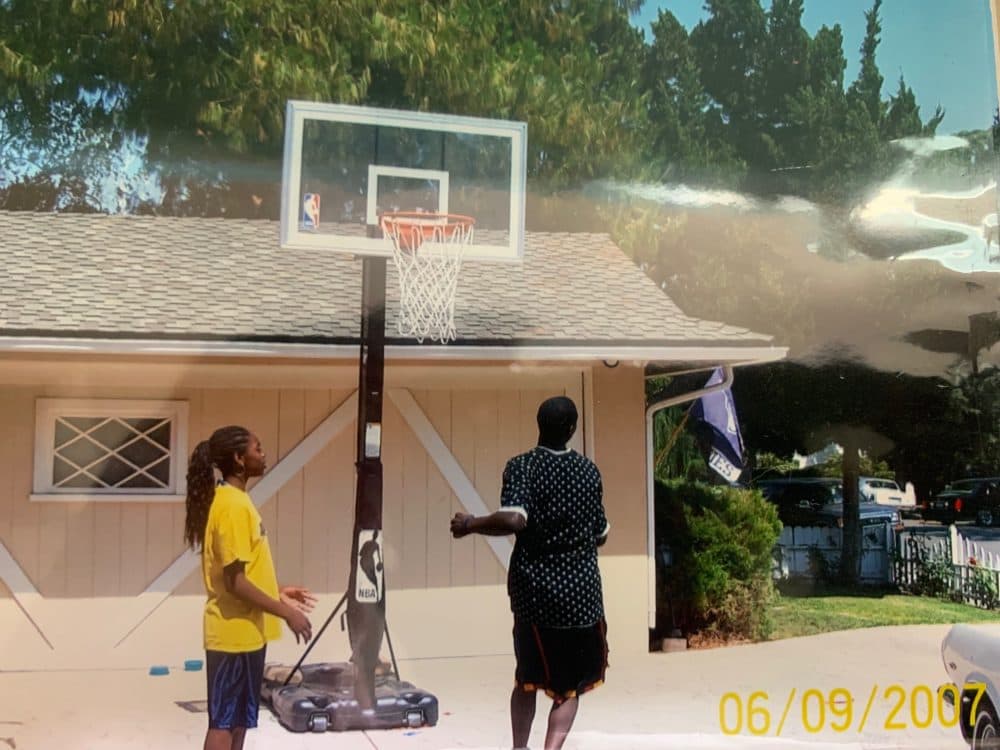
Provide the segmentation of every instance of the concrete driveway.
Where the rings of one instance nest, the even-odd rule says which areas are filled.
[[[804,638],[702,651],[612,656],[607,685],[584,697],[575,729],[566,746],[569,750],[763,748],[927,748],[957,750],[965,747],[957,728],[945,728],[936,714],[924,729],[912,725],[927,718],[921,685],[934,692],[945,677],[938,647],[949,626],[906,626],[837,632]],[[0,747],[70,749],[103,750],[145,747],[160,750],[201,747],[206,714],[188,712],[175,702],[204,700],[204,673],[172,668],[169,675],[153,677],[144,670],[0,672]],[[248,735],[247,748],[319,748],[395,750],[510,748],[507,705],[512,676],[512,658],[505,655],[462,658],[400,661],[402,677],[438,695],[442,714],[436,727],[411,730],[294,735],[285,730],[264,711],[260,728]],[[764,736],[750,736],[745,725],[740,733],[726,736],[720,728],[720,700],[726,693],[729,728],[734,730],[736,701],[746,704],[756,690],[769,694],[754,703],[768,712],[769,728]],[[548,699],[541,699],[531,746],[541,748]],[[840,733],[830,727],[845,720],[848,693],[853,698],[850,727]],[[827,700],[835,687],[847,690],[823,708],[826,717],[819,721],[820,694]],[[901,711],[890,717],[898,695],[884,693],[897,684],[905,696]],[[802,699],[811,690],[806,720],[819,730],[811,734],[803,724]],[[858,732],[865,703],[875,694],[863,731]],[[778,738],[777,731],[786,702],[790,706]],[[755,725],[759,730],[765,714],[757,712]]]

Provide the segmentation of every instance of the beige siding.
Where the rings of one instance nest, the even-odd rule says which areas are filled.
[[[266,526],[273,549],[275,565],[285,581],[301,581],[304,571],[304,546],[302,542],[305,499],[303,495],[304,487],[304,472],[299,472],[286,483],[273,502],[274,512],[269,514],[277,520]],[[305,400],[303,391],[286,389],[279,392],[277,410],[278,438],[271,451],[269,465],[287,454],[304,436]]]
[[[461,558],[462,553],[472,553],[463,544],[461,548],[453,547],[450,536],[441,537],[456,509],[456,501],[450,487],[435,466],[429,465],[427,476],[427,516],[428,538],[426,565],[427,586],[439,588],[452,585],[452,574],[455,554]],[[451,445],[451,394],[446,391],[424,391],[414,394],[429,420],[446,445]]]
[[[593,372],[593,404],[596,440],[594,458],[602,473],[606,509],[613,529],[604,552],[610,555],[647,555],[647,511],[645,471],[645,408],[644,373],[641,368],[621,366],[614,368],[596,366]]]
[[[353,431],[348,431],[338,437],[307,465],[302,474],[302,492],[309,501],[302,504],[302,569],[297,577],[293,571],[282,572],[283,582],[298,583],[316,591],[330,591],[346,584],[346,575],[341,579],[333,577],[330,549],[342,549],[350,531],[344,531],[344,511],[346,504],[337,498],[350,497],[353,481],[353,467],[350,460],[334,460],[354,444],[350,438]],[[310,431],[346,397],[347,393],[309,390],[305,392],[305,434]]]
[[[135,597],[183,553],[184,503],[31,503],[35,398],[42,397],[180,399],[189,403],[189,451],[215,427],[242,422],[260,435],[272,468],[354,392],[352,366],[329,378],[330,387],[317,387],[314,374],[279,387],[253,388],[244,369],[234,368],[231,384],[215,365],[210,376],[184,371],[181,386],[173,387],[152,369],[139,381],[91,375],[90,384],[0,385],[0,403],[7,426],[0,440],[0,538],[43,596],[60,598]],[[562,392],[573,397],[581,411],[581,423],[573,445],[595,457],[604,477],[606,503],[614,531],[601,559],[634,567],[632,557],[646,554],[642,368],[623,366],[613,369],[598,365],[588,374],[577,368],[549,369],[543,377],[527,368],[461,368],[401,369],[386,381],[391,388],[406,388],[489,510],[498,508],[503,468],[508,458],[536,444],[535,410],[543,399]],[[383,428],[385,558],[388,589],[402,593],[480,585],[503,599],[504,566],[483,538],[452,541],[447,526],[452,513],[466,509],[390,397],[384,401]],[[337,597],[347,586],[355,487],[355,428],[350,423],[260,509],[272,544],[280,581],[302,584],[319,593]],[[628,583],[606,581],[617,602],[633,602],[640,614],[645,610],[644,581],[630,574]],[[412,647],[415,653],[446,651],[449,643],[429,634]],[[201,573],[195,569],[174,593],[201,596]]]
[[[391,506],[395,509],[394,520],[398,523],[397,531],[399,543],[393,546],[400,552],[399,564],[394,566],[398,570],[388,582],[392,587],[407,588],[425,588],[427,584],[427,551],[431,538],[436,542],[440,537],[437,529],[428,525],[428,477],[429,463],[426,452],[415,434],[403,424],[395,407],[390,404],[389,411],[394,417],[385,421],[387,429],[392,429],[396,439],[389,441],[390,457],[395,457],[392,467],[393,485],[399,490]],[[386,527],[387,540],[391,538],[389,534],[390,528]],[[387,557],[387,562],[394,562],[391,558]],[[396,451],[391,450],[392,446],[398,447]]]
[[[40,540],[41,516],[40,506],[26,502],[32,486],[34,417],[33,390],[26,388],[3,389],[5,431],[9,431],[16,438],[3,443],[4,455],[0,464],[9,474],[10,481],[4,483],[3,487],[9,494],[3,505],[8,509],[10,521],[9,528],[3,539],[11,554],[28,576],[38,584],[40,564],[39,544]]]
[[[45,387],[39,388],[0,387],[0,402],[11,428],[0,445],[0,461],[10,469],[0,487],[0,537],[42,594],[51,597],[136,596],[183,551],[184,508],[182,503],[29,502],[32,478],[35,398],[44,397],[181,399],[189,403],[189,452],[216,427],[232,423],[246,424],[260,436],[272,467],[351,393],[347,390],[218,388],[180,389]],[[448,532],[448,519],[463,508],[416,436],[387,397],[384,407],[384,510],[387,574],[393,588],[413,588],[502,583],[505,570],[481,537],[454,544]],[[260,509],[271,540],[279,576],[283,582],[301,582],[319,591],[339,591],[346,586],[355,487],[354,464],[354,428],[344,431]],[[534,415],[539,401],[557,392],[571,393],[579,376],[569,376],[564,389],[426,388],[414,391],[415,399],[490,509],[498,508],[502,470],[507,458],[534,445],[536,434]],[[200,577],[195,572],[178,588],[177,593],[201,593]]]
[[[114,643],[149,612],[135,609],[136,597],[183,553],[183,503],[31,503],[35,398],[48,397],[181,399],[189,404],[189,451],[219,425],[243,422],[261,436],[272,468],[354,392],[357,371],[353,366],[312,368],[307,365],[152,366],[147,362],[140,376],[126,367],[100,365],[53,369],[36,361],[22,373],[8,362],[0,367],[0,402],[6,425],[0,440],[0,539],[43,596],[60,599],[116,597]],[[594,457],[603,474],[612,536],[601,556],[614,650],[646,648],[646,533],[643,369],[625,364],[611,370],[597,362],[592,369],[527,367],[398,366],[387,369],[387,389],[406,388],[489,510],[497,508],[506,459],[536,444],[535,414],[540,401],[559,392],[572,396],[581,410],[581,424],[572,445]],[[387,394],[383,414],[384,514],[386,573],[394,621],[402,623],[393,633],[398,652],[416,656],[495,652],[508,649],[503,566],[484,539],[451,540],[447,521],[463,506],[419,438]],[[261,508],[282,583],[302,583],[325,597],[323,617],[347,586],[355,488],[355,428],[350,422]],[[194,569],[174,591],[178,595],[158,609],[125,641],[129,653],[142,654],[172,638],[188,638],[202,595],[200,571]],[[464,608],[460,633],[446,632],[420,616],[426,608]],[[166,619],[187,611],[182,629]],[[60,639],[57,650],[88,647]],[[0,599],[11,595],[0,585]]]

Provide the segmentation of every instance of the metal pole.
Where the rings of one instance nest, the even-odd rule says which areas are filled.
[[[357,475],[355,516],[347,606],[347,621],[355,673],[355,695],[361,710],[375,709],[375,673],[385,626],[385,585],[382,549],[382,486],[381,431],[384,373],[386,259],[382,257],[364,257],[363,264],[358,413],[357,428]]]

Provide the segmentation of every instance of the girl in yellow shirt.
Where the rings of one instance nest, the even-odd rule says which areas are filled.
[[[300,587],[279,588],[267,536],[258,511],[246,491],[247,480],[264,474],[267,460],[258,438],[242,426],[230,426],[217,429],[208,440],[198,444],[190,459],[187,477],[185,540],[193,549],[201,549],[203,575],[207,597],[204,618],[209,724],[203,750],[242,750],[246,729],[256,727],[267,642],[280,637],[280,619],[284,619],[299,641],[311,639],[311,625],[305,613],[312,610],[315,599],[308,590]],[[216,470],[222,475],[223,482],[216,482]]]

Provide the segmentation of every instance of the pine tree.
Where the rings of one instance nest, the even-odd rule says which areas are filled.
[[[882,129],[884,137],[889,140],[911,136],[918,136],[924,134],[924,126],[920,118],[919,110],[913,90],[906,83],[902,74],[900,75],[897,92],[891,99],[887,110]]]
[[[769,150],[761,140],[763,117],[760,106],[764,77],[764,59],[766,54],[767,18],[758,0],[705,0],[709,16],[692,30],[690,39],[706,92],[724,113],[728,138],[742,157],[751,165],[768,162]]]
[[[761,99],[761,110],[768,119],[772,128],[780,129],[788,125],[788,100],[807,84],[810,78],[809,35],[802,26],[803,0],[774,0],[767,15],[768,26],[767,30],[766,53],[763,66],[763,89]]]
[[[882,97],[883,78],[876,62],[876,52],[880,42],[881,22],[879,16],[882,0],[874,0],[871,9],[865,13],[866,23],[866,33],[860,49],[861,61],[859,72],[849,91],[849,96],[861,103],[867,112],[870,122],[877,127],[882,123],[884,108]]]

